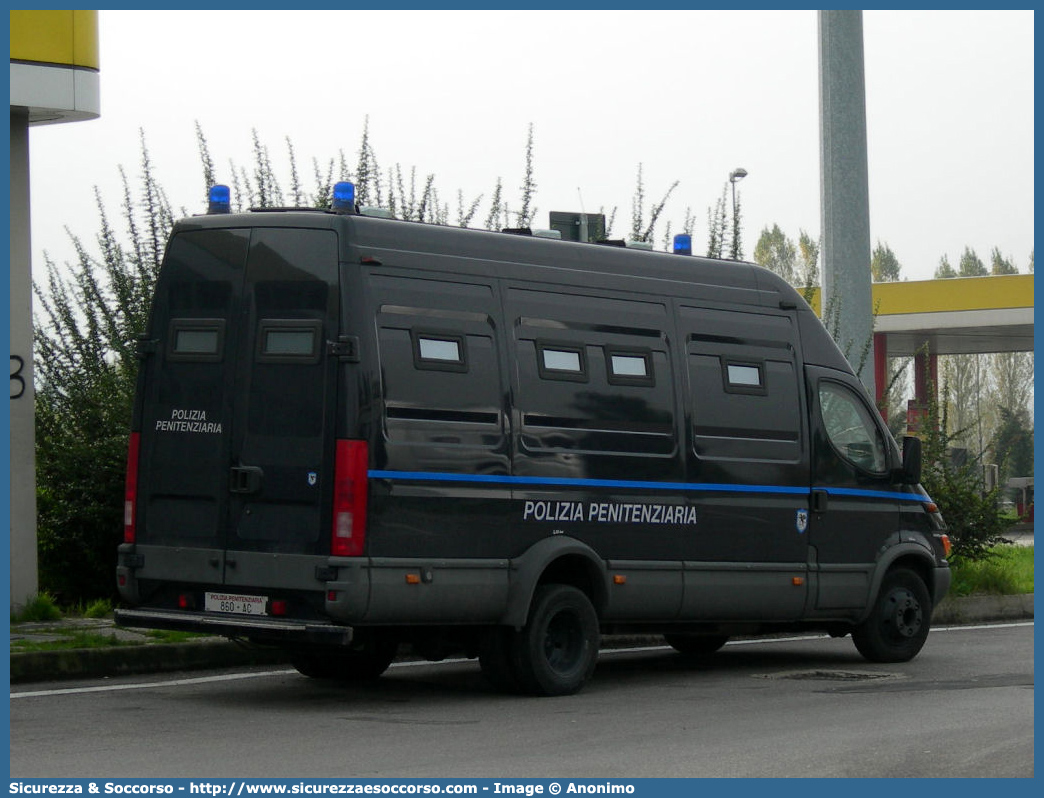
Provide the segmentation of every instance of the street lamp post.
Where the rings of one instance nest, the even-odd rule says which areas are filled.
[[[736,209],[736,204],[735,185],[737,181],[742,179],[747,176],[748,172],[742,168],[738,168],[730,173],[729,178],[732,188],[732,198],[734,221],[735,223]]]
[[[738,219],[735,188],[736,182],[747,176],[748,172],[744,168],[740,167],[732,171],[729,176],[732,192],[733,221],[732,228],[732,250],[731,255],[733,259],[739,259],[741,255],[739,251],[739,232],[737,227]]]

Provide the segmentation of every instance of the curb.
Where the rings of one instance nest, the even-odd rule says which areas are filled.
[[[59,651],[13,653],[10,657],[10,683],[14,684],[78,678],[100,678],[150,673],[288,663],[286,654],[277,650],[253,649],[221,638],[189,643],[124,645],[109,648],[75,649]]]
[[[78,678],[98,678],[178,671],[240,667],[260,665],[289,664],[288,655],[282,651],[250,647],[216,638],[187,643],[127,645],[102,648],[42,652],[12,653],[10,657],[10,684],[19,684]],[[933,613],[932,625],[954,625],[1034,619],[1034,593],[1010,596],[978,596],[944,599]],[[616,648],[650,644],[651,636],[620,636],[615,640],[607,639],[602,648]]]
[[[933,612],[932,625],[954,625],[1034,619],[1034,593],[1014,595],[989,595],[962,597],[958,598],[946,597]]]

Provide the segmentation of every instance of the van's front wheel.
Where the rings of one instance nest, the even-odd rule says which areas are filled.
[[[539,695],[555,696],[572,694],[580,690],[593,673],[596,665],[600,640],[598,617],[589,598],[579,589],[568,585],[552,584],[539,586],[534,596],[528,623],[511,641],[514,670],[524,691]]]
[[[852,631],[852,637],[858,651],[868,660],[876,662],[901,662],[910,660],[921,650],[929,633],[932,610],[931,598],[923,580],[914,571],[900,568],[890,572],[885,576],[870,616]]]

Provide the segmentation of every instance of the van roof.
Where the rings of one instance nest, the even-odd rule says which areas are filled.
[[[692,256],[598,244],[564,241],[516,234],[303,209],[263,209],[245,213],[196,216],[178,221],[174,232],[197,229],[256,227],[300,227],[341,231],[342,260],[381,262],[394,252],[401,264],[422,268],[444,257],[454,259],[454,271],[489,276],[492,266],[499,276],[523,279],[539,279],[533,268],[551,270],[543,277],[567,284],[590,286],[591,275],[600,274],[605,288],[642,292],[648,291],[677,296],[687,294],[697,285],[701,296],[708,292],[721,301],[775,308],[811,309],[796,289],[776,274],[753,263]]]

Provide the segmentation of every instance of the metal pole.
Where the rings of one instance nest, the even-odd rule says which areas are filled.
[[[823,314],[837,343],[870,392],[875,395],[873,345],[867,152],[862,12],[857,10],[819,11],[819,65],[821,152],[821,203],[823,270]]]

